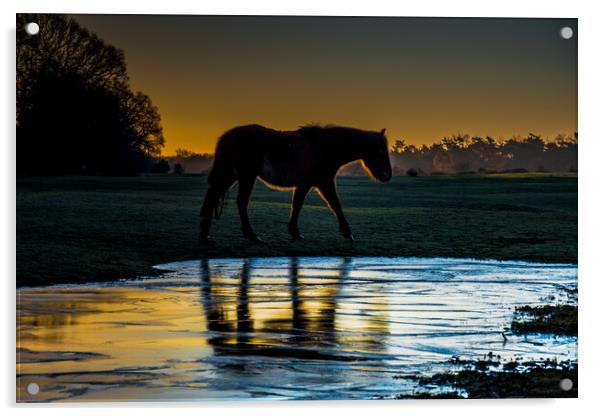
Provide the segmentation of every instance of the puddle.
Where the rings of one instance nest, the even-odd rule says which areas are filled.
[[[577,337],[543,335],[501,336],[502,329],[509,327],[515,306],[567,302],[565,289],[577,288],[577,266],[569,265],[448,259],[388,258],[259,258],[177,262],[158,267],[171,271],[158,278],[121,281],[108,284],[70,285],[19,289],[17,303],[17,393],[19,401],[69,400],[74,401],[127,400],[354,399],[391,398],[398,394],[411,394],[416,388],[415,382],[393,376],[417,374],[426,375],[451,369],[445,362],[453,356],[477,359],[490,352],[508,358],[576,360]],[[36,383],[40,390],[34,396],[26,391],[29,383]]]

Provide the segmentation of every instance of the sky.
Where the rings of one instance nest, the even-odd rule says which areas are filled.
[[[219,136],[232,127],[253,123],[289,131],[308,123],[336,124],[371,130],[386,128],[390,143],[401,138],[408,144],[429,144],[456,133],[498,138],[533,133],[552,139],[559,133],[571,134],[577,130],[577,19],[350,18],[332,17],[189,16],[101,15],[72,15],[78,22],[124,52],[132,89],[146,93],[159,108],[166,141],[162,154],[172,156],[177,148],[212,154]],[[560,36],[560,28],[572,27],[576,35],[567,41]]]

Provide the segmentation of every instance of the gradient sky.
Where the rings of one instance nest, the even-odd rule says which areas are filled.
[[[132,87],[149,95],[161,113],[166,141],[162,154],[173,154],[177,148],[212,153],[218,137],[229,128],[242,124],[255,123],[286,130],[308,123],[340,124],[371,130],[387,128],[389,140],[403,139],[412,144],[430,143],[455,133],[497,137],[535,133],[553,139],[557,134],[577,132],[577,39],[564,40],[559,36],[560,27],[571,26],[577,34],[577,19],[335,18],[327,17],[163,16],[111,15],[73,15],[75,19],[110,43],[124,50]]]

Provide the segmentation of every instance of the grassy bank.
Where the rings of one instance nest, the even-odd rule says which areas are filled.
[[[17,178],[17,280],[19,285],[29,285],[116,279],[153,273],[151,266],[160,263],[202,257],[289,256],[393,256],[464,257],[533,260],[551,262],[577,262],[577,175],[520,174],[476,176],[397,177],[387,184],[375,183],[366,178],[338,178],[338,186],[344,209],[356,238],[356,242],[348,242],[341,237],[335,220],[316,194],[310,194],[301,213],[300,227],[307,240],[292,243],[286,231],[291,193],[271,190],[258,182],[250,209],[250,216],[257,233],[269,244],[261,245],[249,243],[242,239],[234,199],[236,188],[231,191],[223,215],[212,230],[213,244],[198,244],[198,212],[206,187],[206,176],[150,176],[131,178],[85,177]]]
[[[509,361],[505,363],[490,358],[484,360],[464,362],[464,369],[457,372],[440,373],[430,377],[423,377],[418,379],[420,387],[428,390],[412,395],[399,395],[398,399],[465,398],[456,391],[464,391],[469,399],[514,398],[578,398],[578,364],[574,362],[557,362],[552,360],[535,362]],[[434,386],[451,388],[457,390],[446,393],[429,393],[428,389]],[[560,384],[563,379],[569,379],[574,383],[569,390],[561,389]]]

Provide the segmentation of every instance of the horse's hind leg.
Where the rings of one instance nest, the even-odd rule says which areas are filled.
[[[251,241],[262,242],[262,240],[256,235],[251,226],[248,216],[248,206],[251,195],[253,191],[256,179],[256,176],[251,176],[244,178],[239,177],[238,182],[239,187],[237,199],[237,203],[241,222],[243,236]]]

